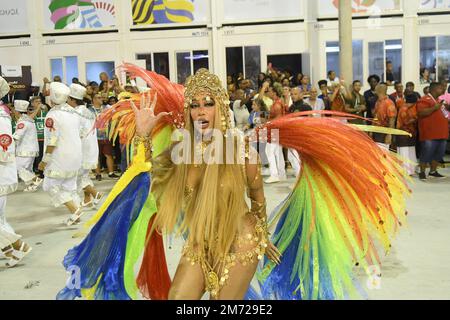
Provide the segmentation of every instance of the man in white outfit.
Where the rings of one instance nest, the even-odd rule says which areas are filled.
[[[16,144],[16,159],[18,176],[27,186],[24,191],[27,192],[35,192],[43,180],[36,176],[33,170],[33,165],[35,157],[39,156],[39,148],[36,125],[34,119],[39,110],[29,110],[30,104],[29,102],[22,100],[15,100],[14,104],[15,106],[15,110],[21,114],[21,116],[16,126],[16,130],[13,136]]]
[[[9,108],[0,101],[0,250],[2,255],[9,259],[6,265],[8,267],[12,267],[18,264],[27,254],[31,252],[31,248],[25,242],[21,241],[21,236],[15,233],[14,229],[6,222],[5,211],[7,195],[16,191],[18,182],[15,152],[15,146],[12,134],[11,112]],[[9,91],[9,84],[0,76],[0,98],[4,97]]]
[[[266,153],[269,164],[270,177],[264,182],[268,184],[280,182],[281,181],[286,180],[286,174],[284,157],[282,148],[279,142],[279,137],[277,136],[277,132],[273,131],[271,134],[271,140],[266,146]],[[275,120],[283,116],[285,112],[281,99],[282,91],[281,85],[274,84],[272,87],[269,87],[269,97],[273,100],[273,104],[271,108],[269,117],[269,121]]]
[[[43,185],[44,191],[48,192],[55,207],[65,205],[72,215],[67,221],[68,226],[78,223],[83,214],[79,197],[77,193],[77,178],[82,162],[82,149],[80,133],[81,127],[81,120],[79,116],[73,108],[69,106],[66,102],[70,93],[70,88],[61,83],[54,82],[50,84],[50,100],[53,107],[46,116],[44,134],[45,138],[44,145],[44,156],[39,166],[39,170],[43,171],[45,176]]]
[[[289,108],[289,113],[293,113],[298,112],[312,110],[312,108],[305,105],[303,101],[303,95],[299,88],[296,87],[291,90],[291,96],[292,104]],[[295,149],[289,148],[288,151],[288,159],[292,166],[293,171],[296,178],[300,175],[301,167],[301,161],[298,153]],[[311,90],[312,97],[314,93],[314,87]]]
[[[244,97],[245,94],[243,90],[240,89],[236,91],[235,99],[236,99],[233,104],[233,105],[234,116],[236,124],[236,128],[244,132],[247,126],[248,126],[250,114],[246,106],[243,101]]]
[[[87,90],[83,86],[76,84],[72,84],[70,87],[70,94],[67,103],[74,108],[77,113],[80,117],[81,123],[82,153],[82,165],[78,175],[78,180],[77,184],[80,192],[84,191],[84,199],[82,203],[82,207],[94,208],[100,201],[103,195],[94,188],[94,185],[89,176],[91,171],[97,168],[99,156],[99,151],[97,137],[97,131],[95,127],[96,115],[94,112],[88,109],[83,101]]]
[[[298,153],[295,149],[289,148],[288,151],[288,159],[292,166],[293,172],[295,177],[297,177],[300,175],[301,169],[301,160]]]

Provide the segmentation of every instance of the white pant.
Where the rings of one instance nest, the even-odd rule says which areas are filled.
[[[84,190],[85,188],[90,186],[93,187],[94,185],[91,179],[90,178],[90,170],[85,169],[81,169],[77,178],[77,184],[79,193],[80,192]]]
[[[21,238],[21,236],[16,234],[12,227],[10,226],[6,220],[5,214],[5,210],[7,199],[7,195],[2,195],[4,196],[0,196],[0,249],[3,249],[10,245],[14,243]]]
[[[296,177],[298,177],[300,173],[301,167],[301,161],[299,155],[297,151],[293,149],[289,149],[288,152],[288,159],[291,164],[294,171]]]
[[[29,185],[35,177],[33,170],[34,157],[16,157],[16,163],[17,167],[18,175],[21,180],[25,182],[25,184]]]
[[[416,151],[414,146],[409,146],[411,147],[398,147],[398,154],[404,161],[403,167],[407,172],[409,175],[413,175],[415,172],[415,167],[417,163]]]
[[[48,192],[55,207],[58,207],[68,202],[73,201],[78,205],[81,200],[77,193],[77,177],[62,179],[44,177],[43,190]]]
[[[266,145],[266,153],[269,164],[270,176],[274,178],[286,178],[285,164],[282,147],[279,144],[269,143],[267,144]]]
[[[266,155],[266,143],[260,143],[252,142],[251,145],[255,150],[258,150],[258,153],[260,157],[262,165],[264,165],[268,164],[267,156]],[[259,147],[259,151],[258,149]]]

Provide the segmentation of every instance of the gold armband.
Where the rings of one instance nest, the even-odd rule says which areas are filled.
[[[143,145],[145,149],[145,160],[146,162],[150,162],[152,158],[153,148],[152,141],[150,137],[146,137],[136,136],[134,139],[134,156],[136,156],[140,145]]]

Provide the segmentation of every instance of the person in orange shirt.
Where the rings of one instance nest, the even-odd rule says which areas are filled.
[[[346,101],[345,98],[347,95],[345,86],[341,80],[341,84],[333,84],[333,91],[332,95],[330,99],[331,103],[331,109],[332,111],[345,112]]]
[[[268,95],[270,99],[272,99],[273,103],[272,108],[271,106],[269,120],[274,120],[278,118],[283,116],[285,113],[285,109],[283,105],[283,103],[281,99],[283,93],[282,92],[282,88],[280,84],[276,83],[273,86],[269,87]]]
[[[430,164],[431,168],[429,176],[439,178],[443,177],[437,170],[439,163],[443,158],[445,154],[446,146],[449,135],[449,127],[448,120],[443,113],[450,108],[444,103],[446,102],[438,99],[444,92],[444,87],[439,83],[432,83],[430,86],[430,93],[419,100],[417,104],[417,111],[419,119],[419,137],[421,144],[420,167],[421,171],[419,176],[422,181],[427,179],[425,170],[427,165]]]
[[[397,129],[405,131],[411,134],[411,137],[407,136],[396,136],[397,152],[402,158],[406,160],[404,164],[405,169],[409,175],[413,175],[415,172],[415,166],[417,162],[416,152],[415,147],[417,139],[417,126],[418,118],[417,113],[416,104],[418,100],[416,96],[407,96],[404,104],[400,108],[398,112],[397,123]]]
[[[406,103],[405,98],[404,91],[404,87],[402,83],[398,82],[395,85],[395,92],[389,96],[390,98],[395,104],[398,111]]]
[[[392,100],[388,97],[387,92],[387,84],[380,84],[375,88],[378,99],[375,106],[375,125],[388,128],[396,128],[396,122],[397,110],[395,105]],[[392,135],[388,134],[374,133],[373,136],[374,141],[383,148],[388,150],[392,142]]]

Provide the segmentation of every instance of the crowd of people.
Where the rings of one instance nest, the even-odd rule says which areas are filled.
[[[422,181],[430,177],[443,177],[437,170],[444,160],[449,131],[450,90],[447,81],[431,82],[425,87],[422,95],[416,91],[414,82],[403,83],[392,81],[382,82],[378,75],[372,75],[366,80],[371,89],[362,92],[363,84],[361,80],[356,80],[349,84],[338,78],[334,71],[329,71],[326,79],[318,81],[317,86],[311,83],[309,76],[300,73],[294,76],[288,71],[275,70],[270,65],[267,72],[259,74],[257,85],[244,78],[242,74],[227,77],[227,87],[231,102],[231,107],[235,115],[236,127],[245,131],[251,130],[267,122],[291,113],[306,111],[335,111],[354,115],[360,117],[347,122],[357,125],[373,125],[387,128],[386,132],[370,133],[371,138],[385,149],[395,151],[405,160],[405,169],[412,176],[417,174]],[[273,143],[269,143],[260,150],[261,156],[269,168],[270,176],[265,183],[275,183],[286,179],[286,168],[292,166],[294,173],[299,174],[299,158],[294,150],[282,150]],[[410,136],[395,136],[389,133],[389,129],[398,129],[408,132]],[[319,112],[311,116],[327,116]],[[425,172],[430,167],[429,175]],[[394,89],[393,93],[387,94]]]

